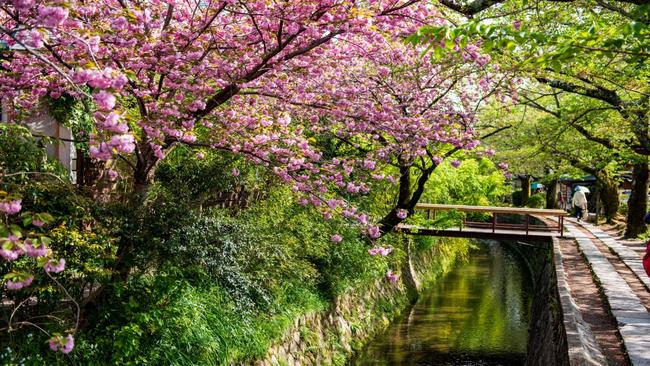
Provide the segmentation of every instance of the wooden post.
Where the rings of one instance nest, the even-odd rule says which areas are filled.
[[[492,232],[495,233],[496,226],[497,220],[497,213],[495,212],[493,212],[492,219]]]
[[[530,215],[526,214],[525,227],[526,231],[526,235],[528,235],[529,231],[529,216]]]

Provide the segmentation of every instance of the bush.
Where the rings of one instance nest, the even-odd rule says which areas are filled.
[[[512,193],[512,200],[513,206],[517,207],[521,207],[523,203],[523,191],[521,190],[517,190]]]
[[[531,208],[544,208],[546,199],[545,195],[541,193],[537,193],[530,196],[528,202],[527,206]]]
[[[48,159],[44,147],[46,143],[60,143],[47,138],[40,140],[33,138],[30,131],[25,127],[14,124],[0,124],[0,170],[5,173],[28,172],[37,172],[50,173],[67,180],[67,173],[64,167],[55,159]]]

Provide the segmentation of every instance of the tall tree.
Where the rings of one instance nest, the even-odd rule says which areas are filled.
[[[480,1],[466,2],[442,1],[442,3],[470,20],[453,27],[429,27],[421,30],[413,39],[428,42],[435,46],[440,39],[453,38],[464,44],[469,39],[482,38],[485,49],[493,49],[492,56],[499,57],[504,67],[512,68],[524,76],[561,91],[583,98],[587,105],[599,104],[588,114],[590,118],[606,109],[614,110],[621,118],[617,119],[632,135],[622,146],[630,155],[637,154],[647,157],[650,153],[648,118],[650,87],[649,77],[650,33],[650,3],[631,1],[602,1],[591,3],[540,1],[534,7],[524,6],[512,1]],[[631,216],[641,216],[647,205],[645,184],[637,184],[634,189],[643,191],[633,194],[640,199],[630,202],[628,236],[645,231],[645,226]],[[647,166],[635,163],[633,173],[637,182],[646,176]],[[608,136],[594,134],[587,139],[606,141]],[[562,24],[558,27],[548,27],[548,24]],[[646,161],[646,157],[635,160]]]

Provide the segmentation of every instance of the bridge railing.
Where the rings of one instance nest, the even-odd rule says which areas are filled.
[[[502,230],[518,230],[525,231],[526,235],[531,231],[552,231],[556,230],[562,237],[564,234],[563,228],[564,218],[569,215],[566,211],[559,209],[542,209],[492,206],[481,206],[451,205],[422,203],[415,206],[415,210],[427,211],[427,218],[436,218],[436,213],[440,211],[454,211],[466,213],[479,213],[488,214],[492,217],[490,222],[480,221],[469,221],[465,219],[459,230],[462,230],[462,226],[491,229],[494,234],[497,229]],[[557,225],[540,225],[531,223],[531,217],[540,216],[557,218]],[[524,224],[498,222],[498,215],[516,215],[524,217]]]

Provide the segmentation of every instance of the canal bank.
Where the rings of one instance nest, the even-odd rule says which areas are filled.
[[[400,281],[394,283],[382,278],[369,285],[360,286],[342,296],[333,299],[331,308],[325,311],[305,314],[295,319],[282,336],[269,350],[264,358],[253,361],[247,364],[263,366],[280,365],[345,365],[353,355],[363,350],[368,343],[380,334],[414,302],[418,290],[427,287],[453,268],[455,264],[466,260],[472,243],[467,239],[449,238],[417,238],[402,236],[396,244],[396,254],[402,264]]]
[[[335,305],[329,311],[304,315],[296,320],[281,341],[272,348],[265,359],[257,361],[256,365],[447,365],[467,364],[486,365],[569,365],[561,313],[557,292],[555,272],[549,245],[542,248],[513,243],[484,242],[466,256],[458,255],[443,262],[439,247],[421,251],[411,259],[412,279],[404,279],[396,284],[378,280],[372,287],[336,299]],[[415,305],[410,305],[407,285],[414,279],[420,285],[420,295]],[[451,270],[444,275],[445,264]],[[460,239],[440,239],[444,241]]]

